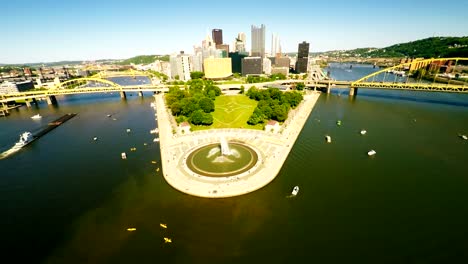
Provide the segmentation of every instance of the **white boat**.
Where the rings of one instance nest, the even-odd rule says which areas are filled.
[[[296,185],[293,189],[292,193],[290,193],[294,196],[296,196],[297,195],[299,191],[299,187],[297,186]]]
[[[39,114],[37,114],[31,117],[33,119],[40,119],[43,117]]]
[[[468,138],[466,135],[460,135],[460,136],[463,140],[467,140]]]
[[[159,133],[159,129],[158,128],[154,128],[156,129],[150,130],[150,133],[153,134]]]
[[[127,128],[126,131],[128,133],[132,132],[131,131],[131,129]]]
[[[365,130],[361,130],[360,133],[362,135],[364,135],[368,132]]]
[[[96,137],[94,137],[93,140],[96,141],[99,139]]]
[[[367,155],[368,153],[368,156],[372,156],[376,154],[376,151],[375,150],[372,150],[368,151]]]
[[[121,156],[122,159],[126,159],[127,157],[125,152],[123,152],[122,151]]]
[[[156,138],[152,141],[155,142],[159,142],[161,140],[158,138]]]
[[[154,108],[155,107],[156,107],[155,103],[153,102],[149,105]]]
[[[20,137],[19,141],[16,143],[12,149],[19,149],[25,146],[30,143],[34,140],[34,136],[29,132],[25,132],[21,134]]]
[[[327,135],[325,136],[326,140],[327,143],[331,143],[331,137]]]

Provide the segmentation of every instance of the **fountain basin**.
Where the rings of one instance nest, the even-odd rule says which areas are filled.
[[[202,176],[215,177],[224,177],[237,175],[247,171],[253,167],[254,167],[258,160],[258,155],[253,149],[245,144],[238,142],[229,142],[230,155],[222,155],[221,147],[220,144],[209,144],[198,148],[193,151],[187,156],[186,163],[187,167],[192,171]]]

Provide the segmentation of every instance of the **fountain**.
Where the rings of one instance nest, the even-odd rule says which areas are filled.
[[[221,137],[220,139],[221,151],[221,155],[226,156],[228,156],[232,154],[230,148],[229,150],[229,146],[228,143],[224,137]]]
[[[190,153],[187,158],[187,165],[189,169],[201,175],[215,177],[222,177],[236,175],[246,171],[253,167],[256,163],[258,159],[257,153],[252,149],[246,145],[240,142],[232,142],[228,143],[224,137],[221,137],[219,144],[214,143],[203,146]]]

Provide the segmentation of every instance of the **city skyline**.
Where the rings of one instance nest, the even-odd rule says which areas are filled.
[[[468,18],[464,15],[467,5],[465,1],[454,0],[442,8],[438,1],[416,1],[409,2],[398,0],[386,3],[376,3],[372,1],[336,1],[332,3],[297,1],[292,6],[263,7],[274,6],[263,1],[254,2],[238,1],[235,6],[225,4],[201,6],[199,2],[182,0],[175,3],[155,3],[148,1],[77,1],[73,2],[57,1],[49,1],[41,2],[24,0],[2,3],[3,14],[0,20],[5,26],[2,30],[3,39],[0,43],[0,64],[13,64],[76,60],[122,59],[140,55],[177,53],[181,50],[191,54],[194,45],[198,45],[205,36],[205,30],[223,29],[223,41],[228,44],[232,43],[239,32],[246,32],[247,37],[246,50],[251,51],[250,26],[265,24],[267,40],[274,31],[281,37],[282,52],[294,52],[300,42],[305,41],[311,44],[310,52],[316,52],[371,47],[379,48],[434,36],[468,36]],[[271,50],[270,42],[266,41],[264,50]]]

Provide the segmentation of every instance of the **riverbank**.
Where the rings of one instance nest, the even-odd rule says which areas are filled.
[[[290,112],[288,118],[278,133],[246,129],[214,129],[180,134],[174,125],[173,118],[165,105],[163,94],[155,95],[157,121],[160,133],[160,141],[161,159],[164,178],[171,186],[180,191],[191,195],[208,198],[220,198],[236,196],[252,192],[261,188],[273,181],[281,169],[286,159],[320,95],[319,92],[309,91],[304,97],[304,101],[295,109]],[[254,167],[247,171],[238,175],[227,177],[209,177],[197,174],[190,170],[186,164],[186,158],[193,151],[198,148],[209,144],[218,143],[221,136],[228,141],[240,141],[257,151],[258,160]]]

